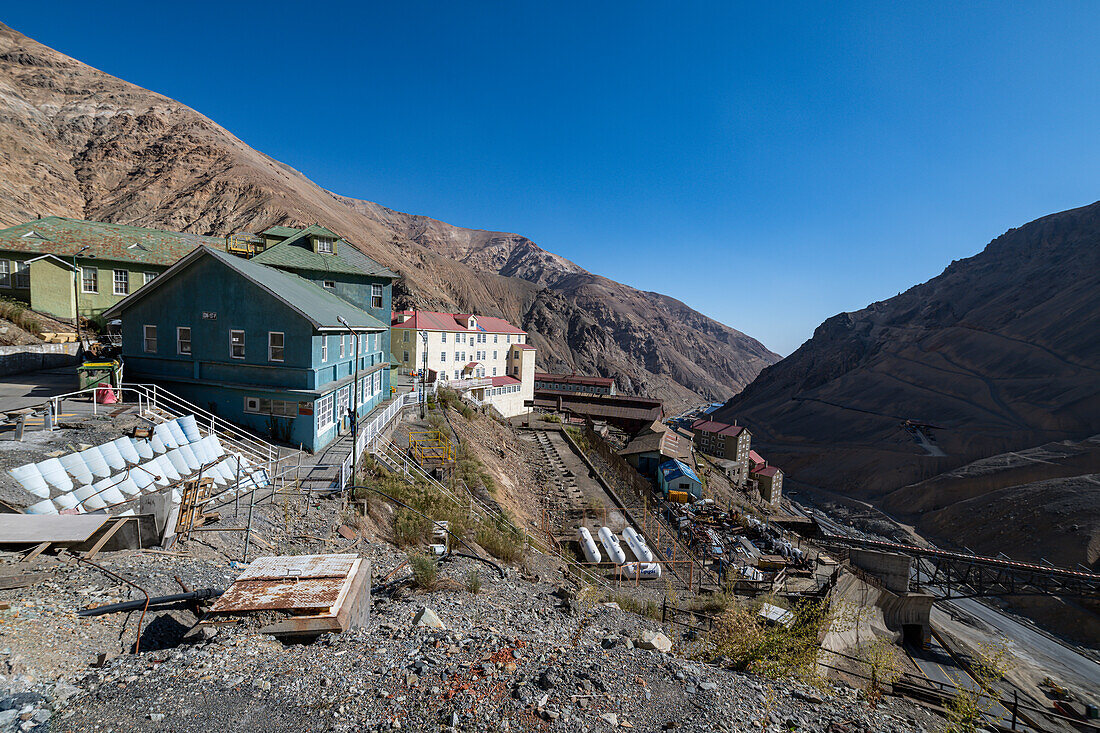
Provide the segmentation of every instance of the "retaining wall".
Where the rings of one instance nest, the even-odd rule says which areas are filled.
[[[66,344],[51,344],[0,346],[0,376],[4,376],[26,372],[76,365],[82,362],[83,353],[81,343],[68,343]]]

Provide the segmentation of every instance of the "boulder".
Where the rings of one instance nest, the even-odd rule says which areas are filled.
[[[427,627],[439,629],[445,629],[445,626],[435,611],[427,607],[423,607],[414,617],[413,624],[419,627]]]
[[[635,640],[635,645],[643,649],[657,650],[666,653],[671,651],[672,647],[672,643],[670,639],[661,632],[647,631],[642,632],[639,639]]]

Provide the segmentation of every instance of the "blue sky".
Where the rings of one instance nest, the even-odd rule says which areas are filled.
[[[1097,200],[1100,165],[1100,3],[787,3],[545,3],[55,3],[8,5],[0,21],[95,67],[182,101],[220,123],[248,143],[337,192],[470,227],[518,232],[593,271],[644,289],[669,294],[787,355],[826,317],[887,298],[940,272],[951,260],[970,256],[1010,226]]]

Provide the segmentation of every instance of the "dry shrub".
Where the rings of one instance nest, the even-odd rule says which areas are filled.
[[[434,559],[422,553],[413,553],[408,555],[408,562],[413,575],[414,581],[417,587],[427,590],[431,590],[435,588],[438,580],[438,570],[437,565]]]

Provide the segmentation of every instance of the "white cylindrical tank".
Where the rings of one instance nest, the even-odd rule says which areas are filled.
[[[578,531],[579,539],[582,550],[588,562],[594,563],[598,563],[602,562],[602,557],[587,527],[580,527]]]
[[[598,535],[601,542],[608,555],[609,559],[617,565],[622,565],[626,559],[625,554],[619,544],[618,538],[609,528],[605,526],[598,531]]]
[[[632,579],[636,577],[641,580],[652,579],[660,579],[662,572],[661,565],[655,562],[644,563],[630,562],[622,566],[624,576]]]
[[[654,559],[653,555],[640,534],[635,531],[632,527],[626,527],[622,533],[623,538],[631,549],[638,560],[647,563],[652,563]]]

